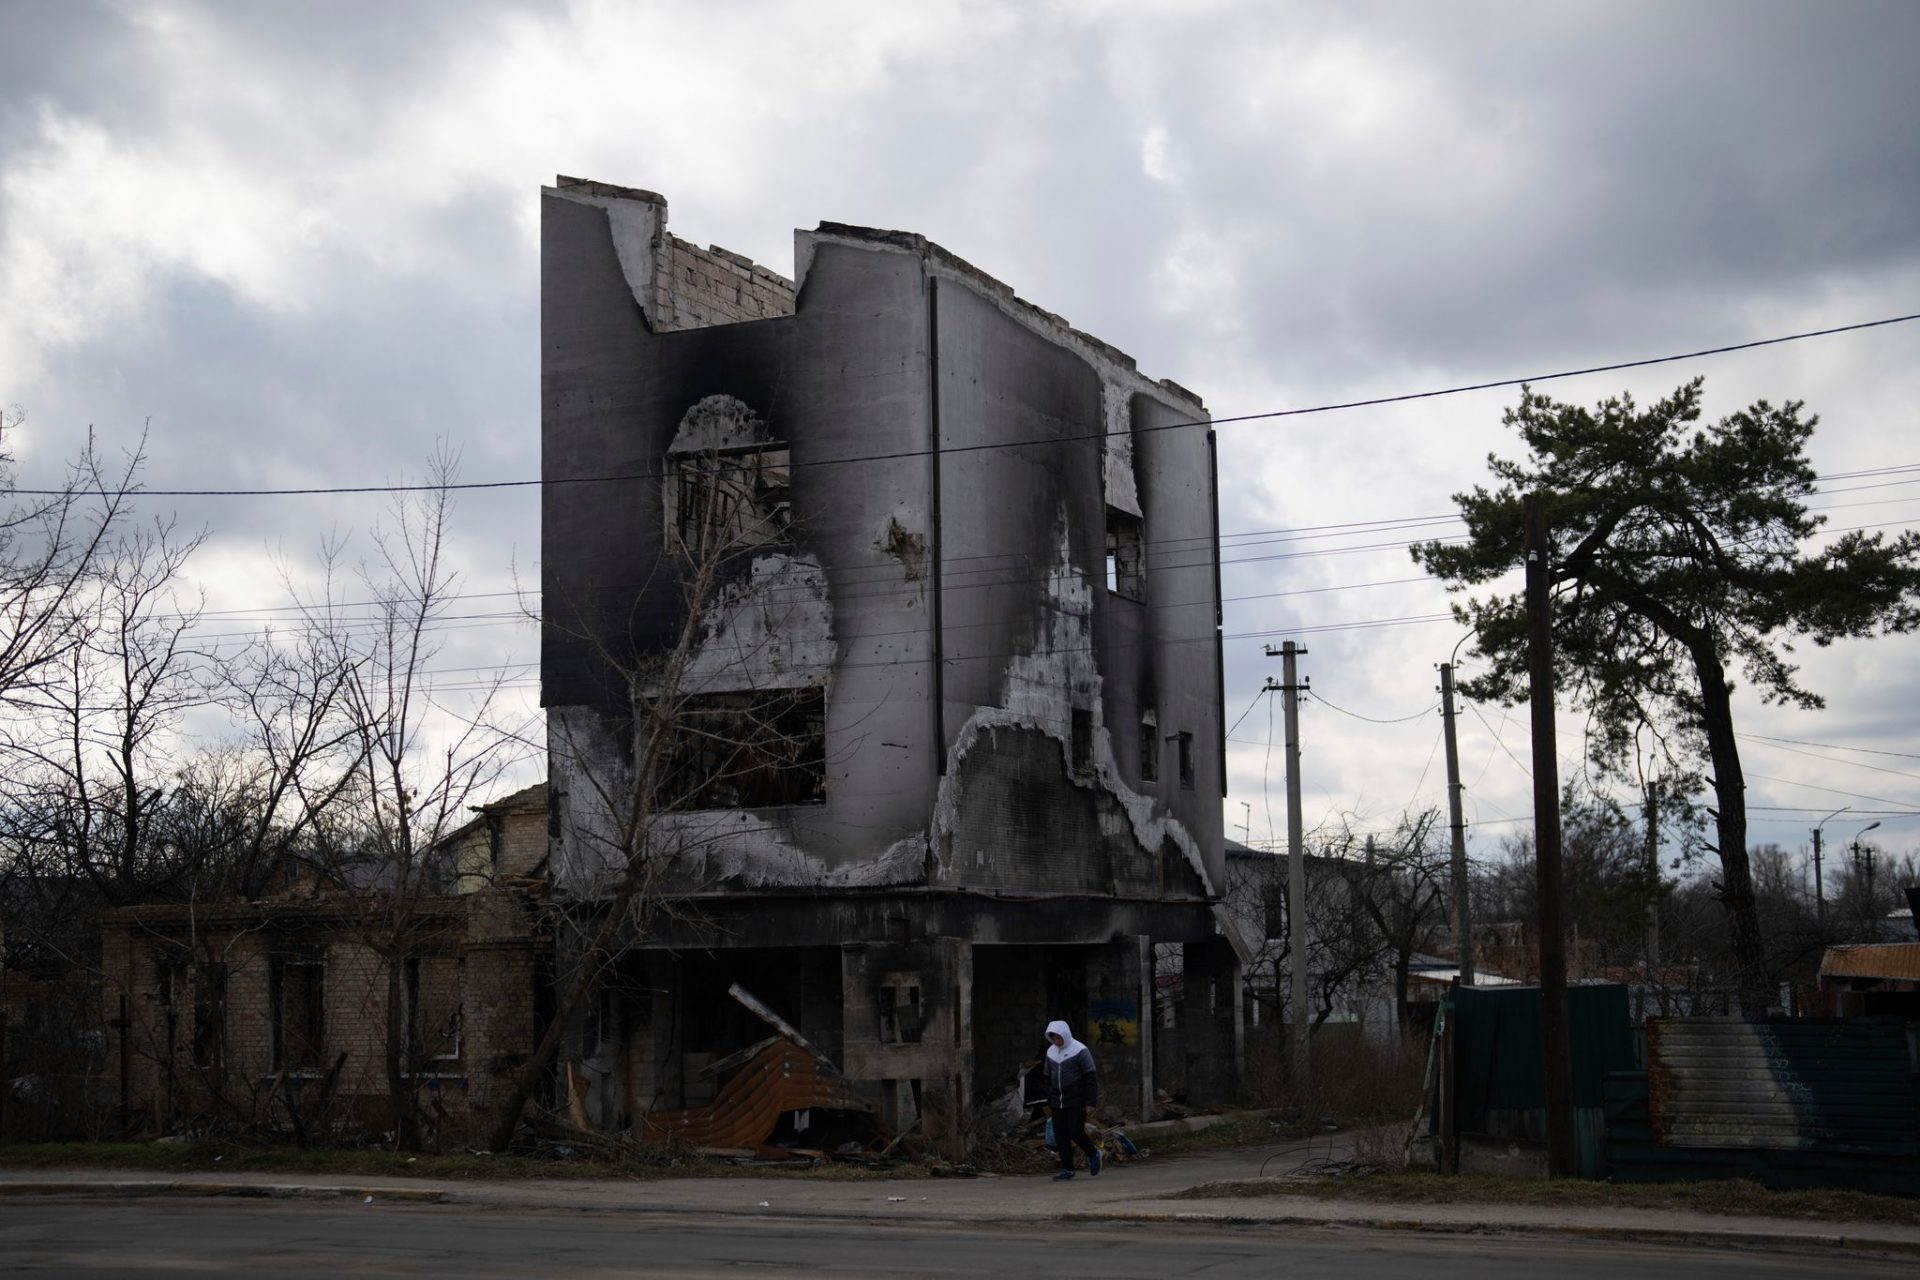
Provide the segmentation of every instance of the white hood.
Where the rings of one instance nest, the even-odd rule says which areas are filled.
[[[1061,1020],[1056,1020],[1048,1024],[1046,1031],[1049,1036],[1058,1035],[1064,1040],[1064,1045],[1056,1046],[1049,1041],[1047,1056],[1053,1062],[1063,1062],[1077,1054],[1084,1046],[1073,1038],[1067,1023]]]

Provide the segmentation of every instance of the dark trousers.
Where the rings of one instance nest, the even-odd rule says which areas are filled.
[[[1073,1150],[1076,1145],[1086,1153],[1090,1164],[1097,1149],[1085,1131],[1086,1108],[1054,1108],[1053,1112],[1054,1132],[1059,1151],[1061,1168],[1070,1171],[1074,1168]]]

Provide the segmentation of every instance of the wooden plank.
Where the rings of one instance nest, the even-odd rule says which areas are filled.
[[[805,1049],[823,1066],[836,1075],[842,1074],[836,1065],[794,1027],[782,1018],[768,1006],[735,982],[728,989],[729,995],[797,1045]]]

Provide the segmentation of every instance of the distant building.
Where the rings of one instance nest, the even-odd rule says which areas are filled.
[[[109,910],[100,915],[102,973],[97,990],[107,1034],[99,1068],[105,1132],[164,1132],[206,1127],[323,1137],[387,1132],[393,1125],[392,1089],[387,1073],[388,1015],[398,1019],[401,1078],[439,1141],[473,1141],[514,1069],[533,1048],[534,1019],[552,943],[536,930],[525,891],[544,870],[548,808],[544,783],[477,808],[475,819],[445,838],[430,855],[440,867],[431,893],[392,899],[374,885],[338,885],[291,867],[260,897],[210,903],[170,903]],[[396,910],[408,912],[410,943],[394,968],[375,948]]]

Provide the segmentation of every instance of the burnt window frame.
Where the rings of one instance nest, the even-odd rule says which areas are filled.
[[[876,993],[877,1039],[883,1044],[917,1044],[922,1042],[926,1026],[926,1008],[921,981],[916,977],[889,974],[878,986]]]
[[[325,1073],[328,1046],[326,1009],[327,965],[324,956],[303,952],[277,955],[271,961],[269,975],[269,1001],[271,1069],[277,1073],[284,1071],[289,1077],[319,1076]],[[304,1015],[300,1028],[290,1028],[288,1018],[289,978],[295,974],[304,991]]]
[[[465,959],[458,955],[432,951],[419,951],[405,957],[403,964],[402,998],[403,1034],[410,1074],[431,1075],[444,1074],[444,1064],[458,1064],[463,1060],[464,1042]],[[446,961],[453,965],[451,1009],[442,1026],[433,1031],[434,1041],[430,1046],[421,1035],[420,1015],[421,967],[428,961]]]
[[[663,730],[667,739],[655,786],[656,803],[665,811],[727,810],[816,806],[826,804],[826,691],[821,685],[769,690],[718,691],[685,696],[672,709],[657,708],[655,713],[672,717]],[[744,717],[752,728],[765,731],[756,741],[779,749],[755,745],[756,739],[712,725],[722,717]],[[756,749],[772,759],[759,765],[738,759],[743,752]]]
[[[791,447],[786,441],[765,441],[751,444],[669,454],[663,506],[665,540],[671,549],[698,557],[763,547],[792,545],[793,540]],[[740,510],[750,504],[756,509],[748,520],[736,519]]]
[[[1196,789],[1196,767],[1193,747],[1194,735],[1189,731],[1180,731],[1172,736],[1177,743],[1178,753],[1178,773],[1181,789],[1190,791]]]
[[[1105,534],[1105,580],[1109,594],[1143,603],[1147,600],[1148,581],[1144,519],[1137,515],[1109,505],[1106,509]]]
[[[1143,783],[1158,783],[1160,779],[1160,764],[1161,742],[1155,713],[1149,710],[1142,713],[1139,723],[1138,747],[1139,751],[1139,773]]]
[[[190,1047],[192,1065],[197,1069],[218,1070],[225,1066],[228,973],[225,963],[209,962],[195,966],[193,994],[193,1029]]]

